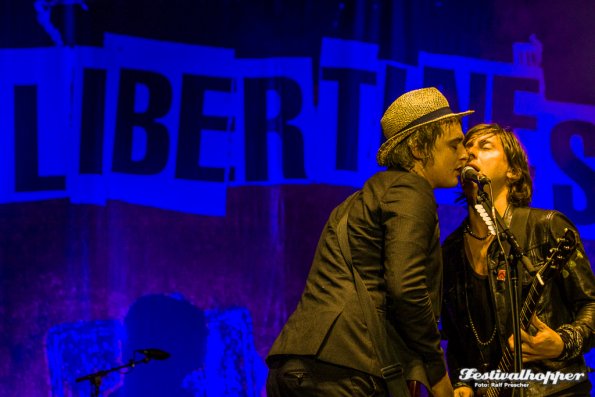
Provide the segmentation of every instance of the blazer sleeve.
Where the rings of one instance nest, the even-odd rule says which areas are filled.
[[[385,277],[387,284],[387,292],[392,301],[394,317],[393,321],[406,344],[423,359],[430,384],[434,384],[446,374],[443,352],[440,345],[440,336],[429,290],[429,285],[436,285],[435,280],[427,280],[427,266],[435,266],[437,270],[436,277],[441,277],[441,260],[435,199],[431,188],[426,181],[418,182],[411,178],[401,178],[405,181],[397,182],[387,190],[381,202],[385,237],[384,255]],[[437,255],[431,255],[431,249],[438,249]]]

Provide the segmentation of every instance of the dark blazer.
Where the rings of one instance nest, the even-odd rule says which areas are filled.
[[[333,210],[323,230],[301,299],[274,344],[266,361],[270,361],[280,355],[301,355],[314,356],[321,360],[380,376],[380,365],[376,358],[357,295],[352,274],[341,253],[336,232],[336,227],[350,201],[354,200],[349,212],[348,237],[355,267],[362,277],[382,319],[386,322],[390,346],[401,363],[408,368],[417,362],[425,371],[430,385],[435,384],[446,372],[437,323],[441,301],[442,267],[435,199],[430,185],[423,177],[399,170],[388,170],[377,173],[366,182],[362,190],[352,196]]]

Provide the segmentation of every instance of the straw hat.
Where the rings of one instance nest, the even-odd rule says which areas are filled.
[[[410,91],[397,98],[389,107],[384,114],[381,120],[381,125],[386,141],[382,144],[377,153],[377,163],[382,166],[387,166],[387,157],[394,147],[408,137],[418,127],[442,120],[455,117],[461,117],[473,113],[473,110],[459,113],[453,113],[446,98],[435,87],[430,87]]]

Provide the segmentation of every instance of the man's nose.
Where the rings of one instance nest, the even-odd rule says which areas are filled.
[[[467,150],[462,146],[461,145],[460,154],[460,159],[466,162],[469,161],[469,154]]]
[[[466,148],[465,150],[467,154],[468,158],[469,159],[466,161],[471,161],[475,159],[476,159],[476,155],[474,149],[472,148]]]

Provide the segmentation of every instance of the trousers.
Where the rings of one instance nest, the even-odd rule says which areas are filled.
[[[389,397],[388,391],[382,379],[360,371],[323,362],[307,356],[285,356],[274,361],[270,365],[266,388],[268,397],[313,397],[317,396],[332,397]]]

